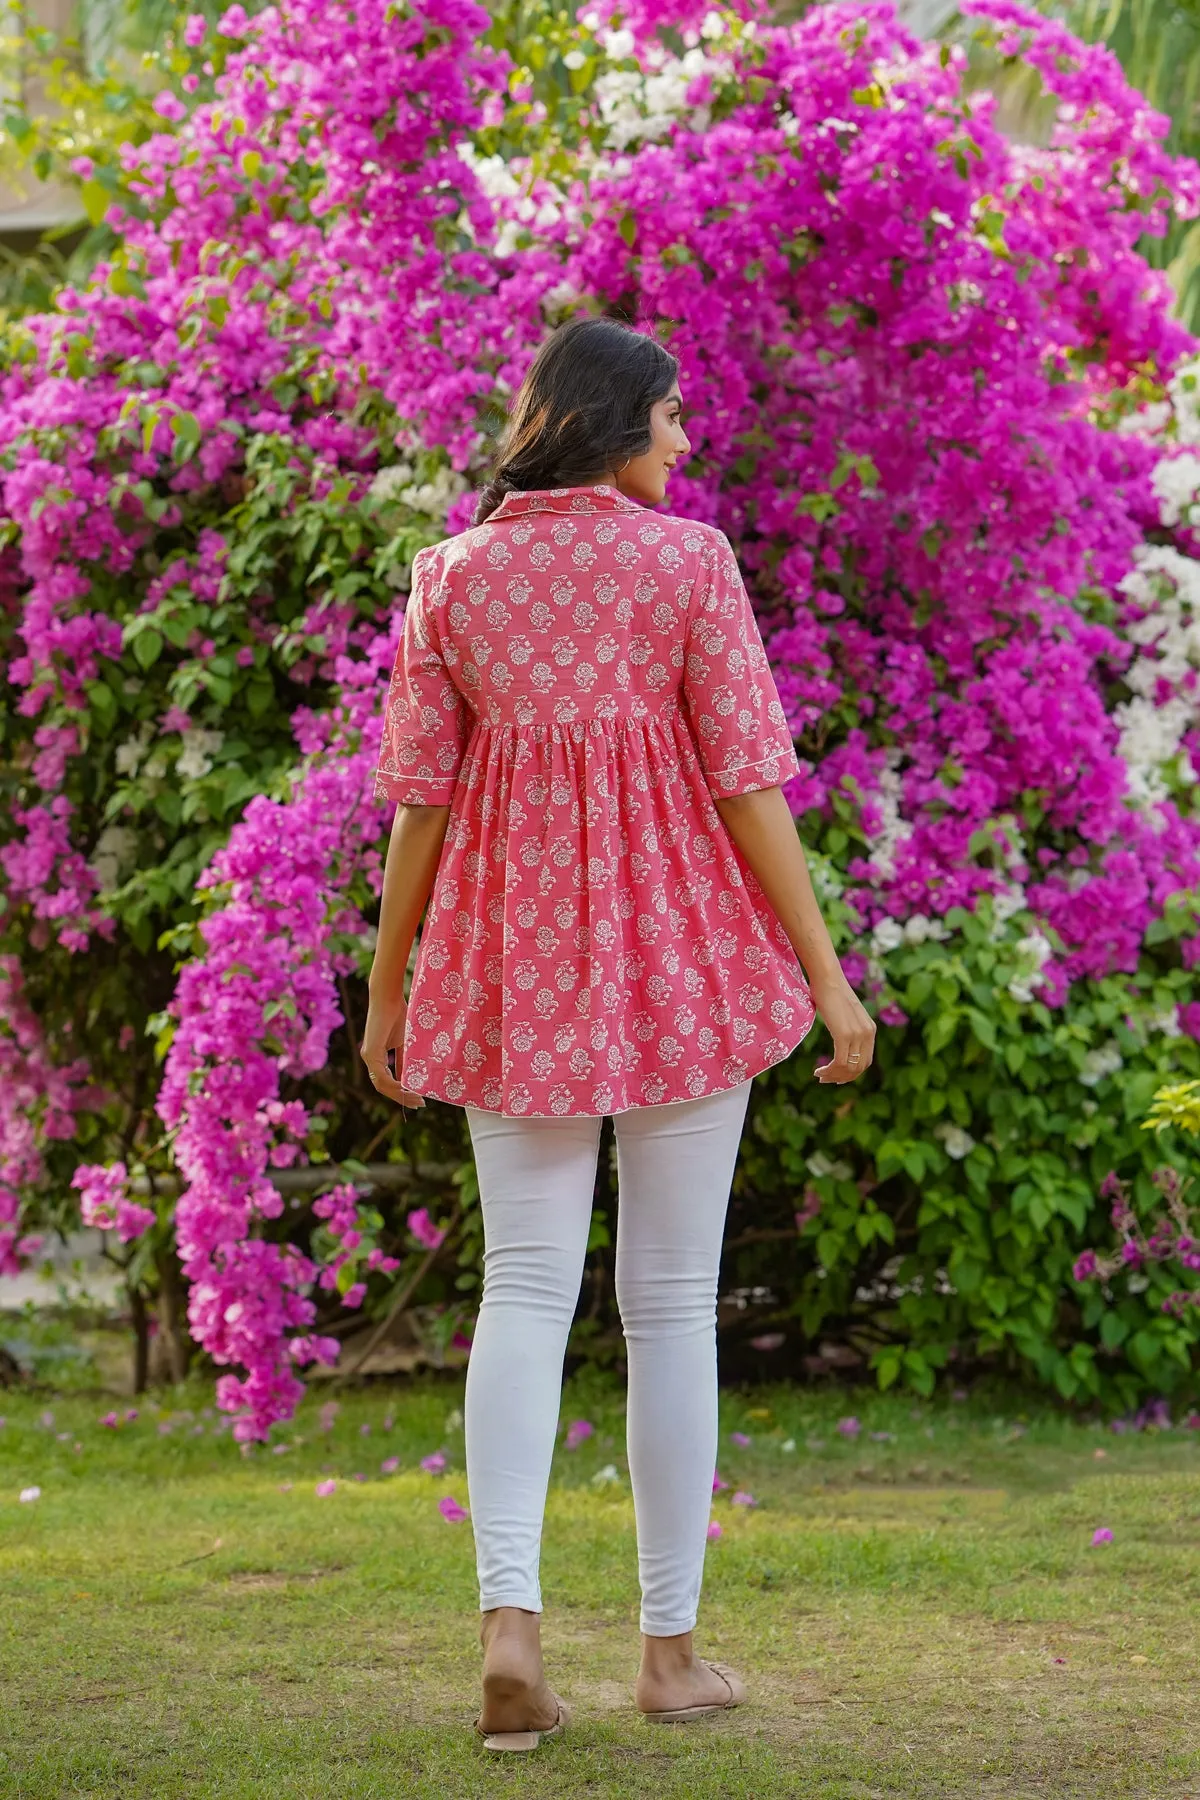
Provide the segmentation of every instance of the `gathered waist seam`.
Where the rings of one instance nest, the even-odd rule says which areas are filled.
[[[660,724],[667,716],[683,716],[683,706],[680,697],[672,696],[654,711],[642,715],[626,714],[596,714],[570,721],[536,721],[525,724],[510,720],[495,722],[480,713],[475,716],[475,729],[492,733],[507,732],[524,735],[569,737],[578,740],[588,734],[601,735],[607,731]]]

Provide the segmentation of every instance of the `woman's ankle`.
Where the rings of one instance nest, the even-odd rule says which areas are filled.
[[[480,1638],[485,1648],[501,1640],[514,1640],[523,1645],[536,1646],[540,1644],[541,1613],[513,1606],[501,1606],[481,1613]]]
[[[642,1633],[641,1666],[643,1672],[655,1675],[669,1675],[692,1666],[695,1660],[692,1631],[670,1636],[653,1636]]]

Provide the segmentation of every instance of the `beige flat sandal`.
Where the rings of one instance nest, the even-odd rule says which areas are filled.
[[[483,1740],[483,1748],[495,1752],[529,1752],[537,1749],[542,1742],[560,1735],[570,1720],[571,1714],[564,1702],[555,1694],[558,1713],[555,1724],[551,1728],[509,1732],[485,1732],[476,1720],[474,1729]]]
[[[701,1662],[721,1677],[730,1691],[726,1701],[666,1711],[649,1711],[642,1714],[646,1720],[657,1723],[682,1723],[731,1709],[745,1702],[748,1696],[746,1686],[739,1676],[727,1665],[701,1658]]]

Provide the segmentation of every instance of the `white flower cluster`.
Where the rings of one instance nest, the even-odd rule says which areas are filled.
[[[462,141],[456,146],[459,157],[470,167],[485,195],[493,199],[518,198],[522,191],[521,186],[512,173],[509,165],[501,155],[482,156],[471,142]]]
[[[224,734],[218,731],[199,728],[191,728],[181,732],[183,748],[176,761],[176,773],[186,778],[198,779],[207,774],[213,766],[213,757],[224,743]]]
[[[916,913],[903,923],[890,917],[880,920],[871,933],[868,945],[873,956],[884,956],[904,945],[918,945],[927,941],[944,941],[950,937],[950,933],[943,920]]]
[[[114,757],[115,770],[118,775],[132,776],[136,774],[143,759],[148,753],[150,740],[153,734],[153,726],[148,722],[144,722],[137,734],[125,740],[117,746]]]
[[[1180,364],[1168,385],[1169,404],[1173,415],[1176,441],[1185,445],[1200,445],[1200,357],[1189,362]]]
[[[1053,946],[1043,933],[1035,930],[1018,940],[1015,946],[1016,953],[1025,966],[1008,984],[1008,991],[1012,998],[1023,1004],[1029,1004],[1035,999],[1035,988],[1044,984],[1045,978],[1041,972],[1044,964],[1053,955]]]
[[[124,872],[134,863],[137,847],[137,833],[127,826],[110,825],[101,834],[94,848],[90,865],[100,884],[101,891],[107,892],[117,888]]]
[[[450,506],[466,489],[468,484],[464,476],[446,466],[441,466],[430,480],[417,481],[415,470],[408,463],[401,463],[379,470],[370,484],[369,496],[378,503],[395,502],[443,521]]]
[[[819,1150],[806,1159],[806,1168],[813,1177],[831,1177],[837,1180],[849,1180],[853,1178],[853,1167],[844,1160],[832,1160]]]
[[[976,1146],[976,1141],[966,1130],[949,1123],[944,1123],[935,1128],[933,1135],[941,1140],[948,1155],[955,1160],[963,1160]]]
[[[1105,1045],[1087,1053],[1078,1077],[1080,1083],[1088,1087],[1095,1087],[1104,1078],[1119,1071],[1123,1065],[1123,1059],[1115,1040],[1111,1040]]]
[[[1147,1015],[1144,1022],[1148,1034],[1158,1033],[1170,1039],[1182,1036],[1182,1027],[1177,1006],[1172,1006],[1160,1012],[1154,1012]]]
[[[1175,761],[1175,780],[1193,784],[1198,777],[1186,752],[1179,749],[1184,733],[1195,724],[1198,714],[1195,700],[1179,690],[1189,671],[1200,666],[1200,564],[1169,547],[1143,544],[1136,553],[1136,567],[1123,580],[1120,588],[1145,610],[1143,616],[1130,624],[1126,636],[1142,649],[1123,675],[1134,696],[1116,708],[1115,719],[1120,729],[1119,752],[1126,766],[1131,797],[1140,804],[1152,805],[1169,797],[1170,788],[1165,765]],[[1167,700],[1155,699],[1158,685],[1163,679],[1178,690]]]
[[[911,834],[911,827],[901,818],[902,783],[898,768],[903,753],[893,746],[886,752],[885,765],[879,772],[877,784],[882,822],[877,833],[868,836],[869,856],[883,881],[895,875],[895,858],[897,849]]]
[[[1200,457],[1189,449],[1180,453],[1162,457],[1156,464],[1152,477],[1152,487],[1159,504],[1160,517],[1165,525],[1200,523]]]
[[[687,93],[692,84],[703,74],[723,78],[730,74],[730,64],[725,54],[710,54],[730,33],[729,23],[714,9],[705,16],[697,32],[684,34],[688,45],[682,57],[673,56],[663,46],[647,44],[641,48],[641,69],[611,68],[598,75],[593,87],[594,100],[612,148],[619,151],[664,137],[677,122],[684,121],[695,131],[705,131],[711,119],[709,107],[689,107]],[[633,34],[627,30],[603,31],[598,14],[585,13],[580,21],[600,31],[600,44],[610,62],[627,62],[637,50]],[[753,20],[739,27],[741,38],[753,38],[756,30]]]

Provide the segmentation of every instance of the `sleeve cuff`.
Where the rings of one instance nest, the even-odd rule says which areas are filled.
[[[709,785],[718,797],[729,797],[782,785],[802,771],[794,745],[785,750],[781,749],[763,760],[752,764],[747,763],[708,774]]]
[[[376,771],[373,797],[377,800],[412,805],[447,805],[452,802],[457,784],[457,776],[418,777],[389,774]]]

